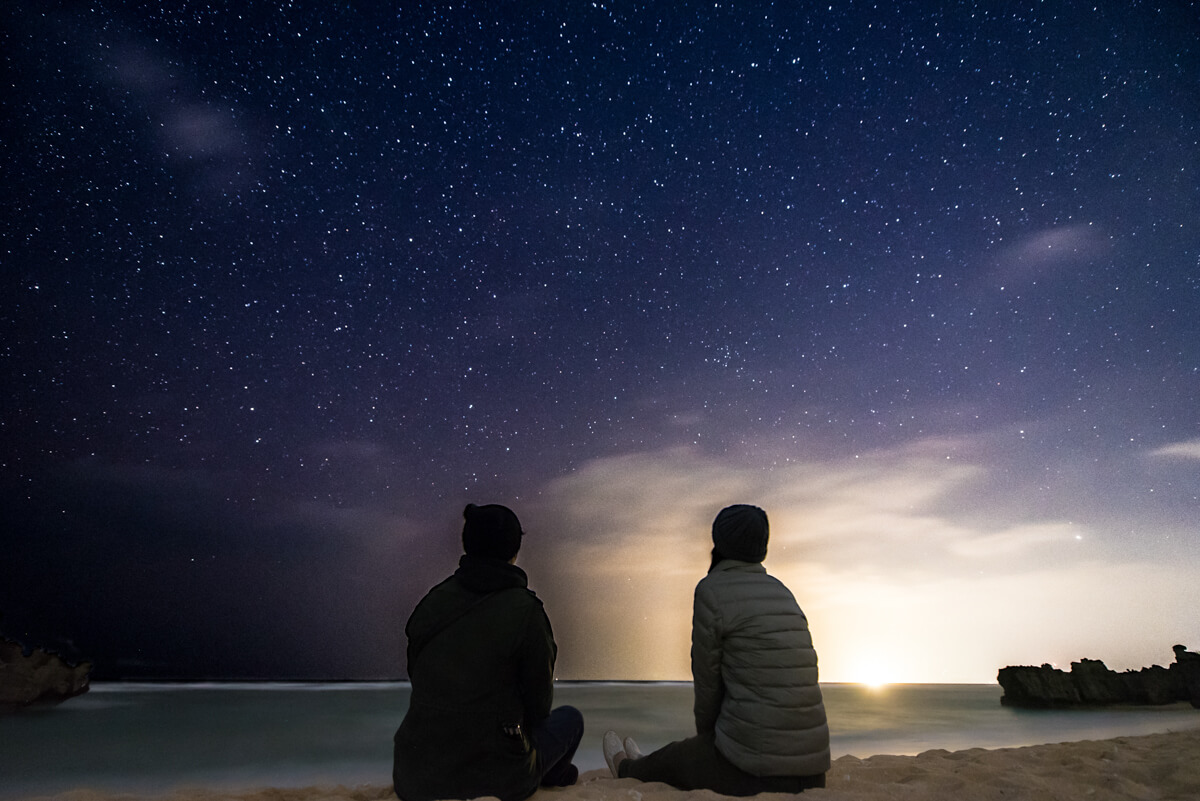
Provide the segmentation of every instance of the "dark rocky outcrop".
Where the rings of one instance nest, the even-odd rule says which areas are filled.
[[[90,674],[93,666],[90,662],[71,664],[55,653],[41,649],[33,649],[27,652],[21,644],[8,638],[0,638],[0,713],[32,705],[53,705],[88,691]]]
[[[1193,707],[1200,709],[1200,654],[1188,651],[1181,645],[1176,645],[1172,647],[1177,661],[1171,667],[1171,671],[1177,671],[1184,685],[1184,689]]]
[[[999,669],[998,680],[1005,692],[1000,701],[1003,705],[1038,708],[1054,708],[1079,705],[1081,700],[1078,690],[1073,683],[1070,675],[1048,664],[1044,664],[1040,667],[1026,666],[1010,666]]]
[[[1114,672],[1098,660],[1086,659],[1072,663],[1069,674],[1045,663],[1041,667],[1025,666],[1008,666],[999,671],[998,680],[1004,691],[1001,703],[1008,706],[1035,708],[1060,708],[1122,704],[1158,705],[1187,701],[1200,710],[1200,654],[1187,651],[1181,644],[1174,647],[1176,661],[1168,669],[1157,665],[1136,671]]]

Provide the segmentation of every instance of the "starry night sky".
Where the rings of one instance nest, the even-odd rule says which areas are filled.
[[[1098,657],[1119,668],[1169,661],[1173,642],[1200,646],[1200,23],[1194,3],[396,3],[353,9],[313,3],[15,2],[0,12],[0,262],[0,500],[5,518],[0,597],[4,633],[98,660],[98,676],[400,677],[404,619],[424,590],[454,569],[464,503],[507,503],[529,531],[520,559],[556,626],[560,678],[686,678],[691,589],[707,567],[711,517],[729,502],[759,503],[772,517],[771,571],[787,582],[810,617],[826,680],[992,681],[997,666]]]

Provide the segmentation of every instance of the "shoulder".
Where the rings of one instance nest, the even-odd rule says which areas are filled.
[[[798,611],[799,607],[790,589],[778,579],[768,574],[761,564],[736,563],[732,568],[711,575],[705,579],[712,579],[705,591],[708,595],[708,602],[732,609],[738,609],[748,613],[777,613]]]
[[[694,603],[697,609],[705,610],[715,615],[741,594],[739,587],[744,581],[733,566],[741,563],[723,562],[717,568],[712,570],[697,583],[694,594]]]
[[[721,593],[721,578],[716,572],[710,572],[697,583],[694,592],[694,597],[697,602],[704,601],[711,602],[713,598]]]
[[[453,599],[466,595],[467,591],[455,575],[451,575],[428,590],[415,607],[414,612],[435,609],[446,603],[453,603]]]
[[[546,619],[546,614],[543,601],[531,590],[522,589],[522,598],[521,603],[531,610],[529,611],[538,613],[542,619]]]
[[[499,606],[507,610],[509,615],[525,618],[546,619],[546,609],[540,598],[534,594],[534,591],[518,586],[513,587],[496,593],[496,600]]]

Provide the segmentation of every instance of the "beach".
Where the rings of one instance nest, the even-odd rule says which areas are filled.
[[[926,801],[984,801],[1022,799],[1045,801],[1088,799],[1200,799],[1200,727],[1167,733],[999,749],[931,750],[912,756],[843,756],[835,760],[824,788],[803,793],[804,801],[859,801],[874,799],[910,799]],[[180,788],[164,795],[145,796],[105,793],[82,789],[38,798],[60,801],[128,801],[151,798],[178,801],[377,801],[394,798],[390,786],[372,784],[353,787],[319,786],[214,791],[201,788]],[[708,791],[683,792],[662,784],[611,778],[607,770],[587,770],[573,787],[539,790],[533,801],[698,801],[723,797]],[[780,799],[788,796],[764,793],[762,799]]]

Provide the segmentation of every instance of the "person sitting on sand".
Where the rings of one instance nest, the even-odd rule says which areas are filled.
[[[614,777],[663,782],[684,790],[708,789],[724,795],[744,796],[767,792],[794,793],[825,786],[825,775],[831,764],[828,725],[818,678],[817,659],[805,616],[787,587],[767,573],[761,563],[766,556],[769,532],[767,514],[756,506],[736,505],[723,509],[714,520],[712,562],[707,575],[697,585],[694,596],[691,657],[696,735],[643,756],[631,737],[622,741],[614,731],[605,732],[602,743],[605,759]]]
[[[563,706],[551,710],[557,645],[541,601],[527,587],[527,574],[514,564],[524,534],[517,516],[504,505],[468,505],[464,508],[463,551],[456,573],[431,589],[413,611],[406,625],[408,671],[411,682],[410,706],[394,737],[394,791],[402,801],[496,797],[503,801],[521,801],[543,786],[567,786],[575,783],[579,770],[571,763],[583,733],[583,717],[575,707]]]

